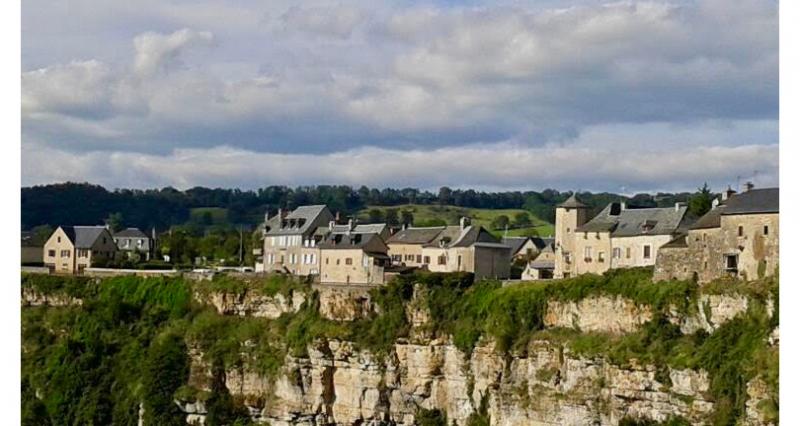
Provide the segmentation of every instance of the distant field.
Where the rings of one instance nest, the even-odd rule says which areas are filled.
[[[212,224],[223,224],[227,222],[228,216],[228,212],[226,208],[214,207],[201,207],[190,209],[190,219],[201,222],[206,213],[210,213]]]
[[[506,215],[513,222],[515,213],[527,212],[534,226],[508,230],[508,236],[518,236],[531,235],[548,236],[553,235],[554,231],[553,225],[535,216],[531,213],[521,209],[483,209],[449,206],[409,204],[410,205],[386,206],[369,206],[359,212],[359,218],[366,221],[370,209],[378,209],[384,212],[388,209],[396,209],[399,215],[404,210],[409,211],[413,214],[415,226],[435,219],[442,220],[451,225],[458,224],[460,218],[464,216],[472,218],[472,224],[481,225],[499,237],[504,234],[504,230],[490,230],[490,224],[497,216]]]

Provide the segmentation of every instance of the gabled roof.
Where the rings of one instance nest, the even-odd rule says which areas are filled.
[[[510,251],[512,256],[519,252],[522,248],[531,238],[529,237],[501,237],[501,243],[510,247]]]
[[[779,213],[779,188],[765,188],[763,189],[752,189],[748,191],[731,196],[726,203],[726,209],[720,214],[725,215],[747,214],[770,213]]]
[[[128,228],[121,231],[117,232],[113,234],[114,237],[129,238],[148,238],[147,235],[137,228]]]
[[[387,244],[427,244],[434,240],[446,227],[444,226],[440,226],[436,227],[410,227],[399,231],[387,239]]]
[[[721,221],[721,216],[726,207],[726,204],[721,204],[709,211],[698,219],[689,229],[692,230],[703,229],[716,228],[720,227]]]
[[[458,238],[454,240],[449,244],[445,244],[446,247],[469,247],[474,245],[477,246],[499,248],[503,247],[510,248],[506,245],[501,243],[499,238],[494,236],[481,226],[473,226],[471,225],[466,227],[462,230],[459,226],[453,226],[447,228],[455,228],[454,231],[458,233]]]
[[[308,206],[299,206],[287,215],[275,226],[268,231],[266,235],[290,235],[305,234],[310,231],[313,224],[321,215],[326,221],[334,219],[332,214],[326,205],[310,205]]]
[[[531,240],[534,244],[539,250],[543,250],[554,245],[555,239],[551,237],[544,238],[540,237],[531,237]]]
[[[105,232],[110,236],[110,234],[104,226],[65,226],[60,228],[62,229],[73,244],[75,248],[91,248],[101,235]]]
[[[569,208],[588,208],[588,206],[578,200],[575,193],[573,193],[569,198],[562,203],[557,206],[558,207]]]
[[[687,240],[687,234],[681,234],[660,247],[663,248],[683,248],[688,247]]]
[[[385,244],[377,233],[353,233],[349,234],[339,233],[331,233],[324,241],[319,244],[320,249],[324,249],[328,250],[333,249],[362,249],[380,247],[385,249]]]
[[[634,208],[622,209],[620,203],[610,203],[594,218],[585,224],[577,228],[575,232],[610,232],[612,237],[623,237],[647,235],[666,235],[673,234],[686,227],[689,220],[687,216],[688,207],[684,205],[676,207],[654,208]]]

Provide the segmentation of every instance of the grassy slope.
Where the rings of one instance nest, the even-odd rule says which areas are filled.
[[[522,212],[528,213],[534,226],[526,228],[514,229],[509,229],[508,236],[529,235],[534,231],[541,236],[549,236],[554,234],[553,225],[522,209],[484,209],[448,206],[410,204],[394,206],[370,206],[358,213],[360,218],[366,219],[370,209],[378,209],[384,211],[388,209],[396,209],[399,213],[404,210],[412,211],[415,223],[437,219],[443,220],[450,224],[457,224],[460,217],[464,216],[472,218],[472,223],[484,226],[499,237],[505,233],[501,230],[493,230],[489,228],[491,222],[499,215],[506,215],[513,221],[515,214]]]
[[[197,220],[201,219],[203,214],[207,212],[211,213],[212,220],[214,224],[219,224],[227,222],[227,209],[219,207],[199,207],[190,209],[190,218]]]

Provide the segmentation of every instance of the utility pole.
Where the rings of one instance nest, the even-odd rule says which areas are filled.
[[[239,225],[240,241],[239,260],[240,267],[242,265],[243,261],[243,238],[242,225]]]

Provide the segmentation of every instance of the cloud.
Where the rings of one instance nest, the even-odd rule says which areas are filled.
[[[149,76],[169,66],[180,54],[183,50],[191,46],[209,44],[213,39],[213,35],[206,31],[199,31],[185,28],[166,35],[152,32],[148,32],[137,36],[133,41],[135,49],[134,70],[140,76]]]
[[[614,151],[621,159],[641,159],[667,145],[676,151],[695,152],[700,148],[733,149],[777,144],[778,66],[777,3],[768,1],[744,0],[733,5],[719,0],[598,3],[586,2],[491,5],[371,3],[369,8],[351,1],[316,0],[310,3],[277,2],[268,6],[244,2],[221,4],[211,1],[166,3],[146,0],[145,6],[111,8],[94,0],[78,0],[69,8],[51,7],[32,0],[23,7],[23,146],[63,153],[66,158],[143,158],[154,161],[181,153],[207,153],[222,148],[271,161],[284,155],[319,158],[372,151],[416,162],[402,153],[435,154],[455,162],[468,160],[444,155],[481,144],[496,148],[511,146],[521,154],[549,155],[561,149],[596,152]],[[452,172],[455,183],[473,181],[470,168],[418,163]],[[283,178],[287,183],[304,181],[310,172],[292,167]],[[240,182],[236,169],[224,169],[214,179]],[[28,163],[23,174],[35,180],[43,175],[36,163]],[[596,167],[573,170],[576,183],[593,173]]]

